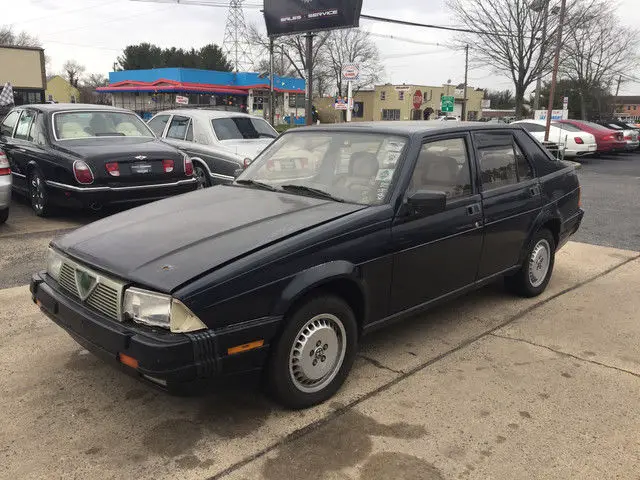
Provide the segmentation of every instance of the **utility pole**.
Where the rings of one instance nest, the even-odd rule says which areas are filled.
[[[463,102],[462,109],[462,121],[467,121],[467,95],[468,73],[469,49],[468,43],[465,47],[465,63],[464,86]]]
[[[544,0],[543,26],[542,33],[542,38],[540,50],[540,54],[541,62],[544,62],[545,50],[547,38],[548,21],[549,11],[549,0]],[[540,99],[543,68],[543,64],[542,63],[540,73],[537,79],[535,92],[534,103],[534,111],[539,110],[540,106]]]
[[[552,77],[552,81],[549,95],[549,99],[547,111],[545,137],[545,142],[549,141],[549,136],[555,93],[557,82],[557,78],[562,42],[563,27],[564,23],[566,8],[566,0],[562,0],[561,3],[559,18],[559,23],[557,36],[557,40]]]
[[[306,108],[305,117],[307,125],[312,125],[313,120],[312,117],[312,111],[313,101],[312,97],[313,93],[313,36],[310,32],[305,35],[306,41],[306,65],[307,69],[306,90]]]
[[[618,97],[619,96],[619,92],[622,80],[622,75],[620,75],[617,84],[616,95],[614,96]]]
[[[274,74],[275,76],[274,67],[274,39],[270,37],[270,43],[269,47],[270,53],[270,72],[269,76],[270,80],[270,85],[269,108],[270,122],[272,126],[275,126],[275,108],[274,85]]]

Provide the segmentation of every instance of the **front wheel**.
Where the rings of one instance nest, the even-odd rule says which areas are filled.
[[[331,295],[320,295],[310,299],[303,304],[291,315],[270,359],[267,373],[268,387],[273,397],[286,407],[296,409],[306,408],[321,403],[335,394],[346,378],[353,364],[357,350],[357,326],[355,317],[349,305],[341,298]]]
[[[530,245],[524,262],[521,269],[514,275],[505,279],[507,287],[515,293],[525,297],[534,297],[540,295],[546,288],[552,275],[555,259],[555,241],[554,237],[550,231],[546,229],[542,229],[535,234]]]

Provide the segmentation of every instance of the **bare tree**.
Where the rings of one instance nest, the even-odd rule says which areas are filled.
[[[4,26],[0,26],[0,45],[20,46],[27,47],[40,47],[41,45],[40,41],[35,37],[23,31],[18,33],[14,32],[12,27],[6,25]]]
[[[384,69],[381,64],[379,51],[376,45],[371,39],[369,33],[359,29],[332,30],[325,45],[326,55],[338,95],[346,94],[345,88],[342,77],[342,66],[353,62],[360,65],[360,79],[356,84],[356,90],[358,89],[372,86],[381,79]]]
[[[637,56],[639,44],[639,34],[637,30],[625,27],[621,24],[619,19],[610,12],[610,7],[607,2],[603,1],[591,8],[592,17],[586,19],[579,27],[572,30],[566,38],[561,69],[562,75],[572,81],[580,98],[580,113],[582,119],[587,119],[587,107],[590,97],[594,96],[594,92],[610,89],[615,77],[626,71],[633,71],[637,65]]]
[[[78,87],[81,75],[83,74],[86,68],[74,60],[68,60],[63,66],[64,73],[65,73],[70,84],[74,87]]]
[[[558,29],[558,16],[554,14],[560,0],[549,0],[548,33],[543,46],[542,33],[545,13],[540,9],[533,9],[531,0],[448,0],[450,8],[462,25],[475,33],[464,35],[457,43],[470,45],[474,64],[490,66],[496,73],[507,75],[514,83],[516,116],[521,117],[523,113],[524,96],[527,89],[541,74],[549,73]],[[569,5],[564,28],[565,35],[569,34],[584,21],[591,7],[598,0],[576,0]],[[540,55],[542,50],[546,52],[544,56]]]

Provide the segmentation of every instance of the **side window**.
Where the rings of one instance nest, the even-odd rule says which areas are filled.
[[[157,137],[162,137],[165,127],[169,119],[169,115],[160,115],[155,117],[148,122],[148,125]]]
[[[193,121],[190,121],[187,130],[185,140],[191,142],[193,142],[194,137],[193,134]]]
[[[167,132],[166,137],[179,140],[185,140],[186,131],[190,120],[188,117],[174,115]]]
[[[5,117],[0,127],[0,135],[11,137],[13,133],[14,128],[20,114],[20,111],[12,111]]]
[[[472,191],[469,157],[464,137],[452,139],[440,140],[424,144],[418,158],[408,191],[412,193],[419,190],[445,191],[448,199],[456,199],[471,195]]]
[[[485,191],[517,183],[534,177],[532,168],[522,151],[516,143],[512,133],[480,133],[475,135],[478,150],[482,184]]]
[[[32,124],[31,128],[29,133],[28,140],[33,142],[39,145],[43,145],[46,143],[44,134],[43,113],[38,113]]]
[[[14,134],[14,138],[19,139],[27,140],[33,119],[35,118],[35,112],[30,110],[24,110],[19,120]]]

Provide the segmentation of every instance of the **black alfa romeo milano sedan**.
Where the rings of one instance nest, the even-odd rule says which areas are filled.
[[[47,216],[54,207],[98,209],[105,205],[142,203],[194,190],[198,188],[191,161],[185,154],[159,140],[142,120],[131,111],[106,106],[74,104],[22,105],[10,111],[0,124],[0,150],[8,159],[12,174],[14,191],[28,196],[36,216]]]
[[[124,365],[124,369],[171,392],[192,391],[244,373],[260,373],[274,398],[290,408],[304,408],[328,399],[339,389],[351,369],[361,337],[372,330],[503,277],[509,289],[528,298],[544,292],[552,274],[555,252],[578,230],[582,217],[579,182],[574,167],[554,159],[521,127],[426,122],[396,123],[301,128],[288,132],[273,143],[232,183],[165,200],[104,219],[54,241],[49,249],[47,270],[32,277],[31,292],[41,310],[91,352]]]

